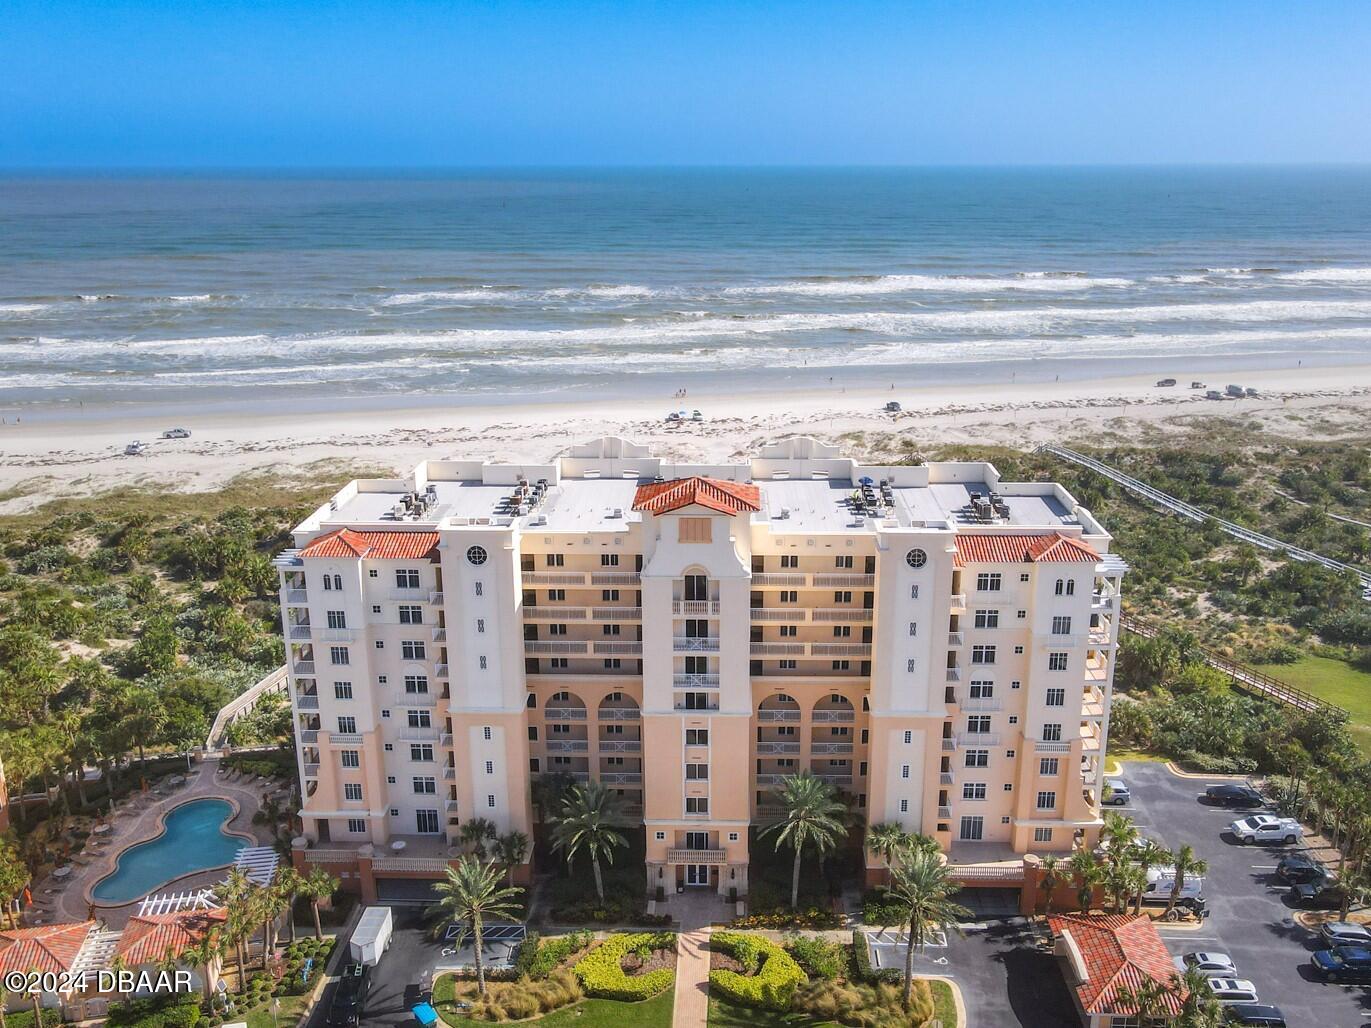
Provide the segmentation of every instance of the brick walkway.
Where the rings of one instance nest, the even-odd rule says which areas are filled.
[[[713,922],[721,920],[727,915],[727,909],[716,893],[687,891],[672,897],[669,902],[669,912],[679,921],[678,951],[673,1011],[673,1028],[703,1028],[707,1025],[710,960],[709,941]]]
[[[207,759],[190,770],[186,784],[170,790],[164,797],[156,793],[138,794],[117,804],[111,831],[103,838],[110,840],[97,847],[90,844],[73,864],[73,874],[64,881],[48,877],[32,885],[35,900],[49,906],[49,910],[33,909],[25,919],[28,924],[86,920],[89,911],[88,890],[113,870],[120,854],[132,846],[158,836],[161,830],[161,816],[174,807],[193,799],[221,798],[236,802],[237,812],[227,825],[233,833],[251,837],[259,844],[269,844],[270,836],[264,827],[253,826],[251,818],[259,808],[262,794],[280,783],[260,783],[248,776],[232,780],[220,773],[218,759]],[[214,885],[223,880],[223,870],[210,870],[187,875],[157,891],[181,891]],[[115,907],[97,907],[96,916],[118,929],[136,909],[137,902]],[[123,773],[137,773],[135,767]]]

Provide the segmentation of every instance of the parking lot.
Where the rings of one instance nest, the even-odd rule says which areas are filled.
[[[1253,981],[1262,1001],[1280,1006],[1289,1024],[1349,1028],[1371,1024],[1371,987],[1326,985],[1314,980],[1307,969],[1310,955],[1321,946],[1316,935],[1298,925],[1284,896],[1286,889],[1275,876],[1276,865],[1284,854],[1303,846],[1241,846],[1223,832],[1230,823],[1253,812],[1210,807],[1198,801],[1207,785],[1219,783],[1178,777],[1160,763],[1140,762],[1125,764],[1123,776],[1131,789],[1131,805],[1117,809],[1133,818],[1145,835],[1158,839],[1172,849],[1188,842],[1209,867],[1204,890],[1210,914],[1200,929],[1158,925],[1173,955],[1198,950],[1219,950],[1232,956],[1240,977]]]

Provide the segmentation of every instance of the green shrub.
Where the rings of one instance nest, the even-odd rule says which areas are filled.
[[[897,926],[903,924],[906,917],[906,909],[891,898],[886,888],[879,886],[869,890],[864,894],[862,920],[865,924],[881,926]]]
[[[579,1001],[583,995],[579,982],[573,972],[561,970],[553,972],[546,980],[534,981],[521,976],[517,981],[489,983],[484,997],[472,997],[470,1016],[473,1020],[495,1021],[524,1020],[546,1014]],[[439,998],[435,989],[435,1002]]]
[[[852,957],[852,976],[855,981],[866,983],[889,982],[899,983],[903,981],[903,973],[901,969],[895,968],[876,969],[871,965],[865,932],[854,932],[851,951]]]
[[[741,974],[727,970],[710,971],[710,985],[727,999],[744,1005],[783,1012],[789,1011],[796,988],[808,981],[804,972],[792,957],[778,944],[764,937],[731,932],[715,932],[710,939],[711,947],[731,955],[743,965],[745,973]]]
[[[811,907],[806,909],[794,910],[783,908],[757,912],[736,918],[730,922],[730,927],[741,930],[780,930],[793,929],[826,930],[835,929],[841,926],[841,917],[832,911]]]
[[[674,933],[658,933],[626,933],[612,936],[581,958],[574,967],[574,972],[585,992],[591,996],[624,1001],[636,1001],[650,998],[671,986],[674,980],[674,969],[660,968],[638,976],[629,976],[622,967],[622,958],[646,943],[651,949],[664,949],[676,946]]]
[[[800,987],[796,992],[793,1008],[816,1021],[833,1021],[856,1028],[909,1028],[926,1025],[936,1012],[930,982],[918,979],[914,983],[911,1006],[908,1012],[903,1008],[903,986],[889,983],[866,984],[837,981],[812,982]]]
[[[562,963],[573,954],[587,947],[593,939],[589,931],[578,931],[562,937],[543,940],[537,932],[529,932],[515,957],[515,971],[519,976],[539,980],[545,979]]]
[[[822,939],[795,935],[787,938],[785,944],[786,950],[810,978],[829,979],[836,978],[842,974],[848,962],[847,948],[840,943],[827,941]]]
[[[167,995],[136,1000],[112,1005],[107,1013],[107,1025],[111,1028],[195,1028],[201,1017],[199,996]]]

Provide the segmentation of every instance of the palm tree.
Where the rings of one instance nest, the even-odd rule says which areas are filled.
[[[885,822],[868,827],[865,846],[871,853],[884,861],[889,865],[894,863],[898,855],[909,845],[910,835],[901,825],[895,822]]]
[[[446,879],[434,884],[433,888],[440,898],[429,909],[429,913],[446,921],[467,922],[473,942],[479,994],[484,995],[486,990],[483,957],[483,927],[486,917],[517,918],[521,910],[515,897],[524,891],[517,887],[500,886],[501,871],[494,862],[484,863],[472,856],[463,856],[455,867],[450,865],[445,870]]]
[[[951,879],[947,866],[939,855],[921,849],[912,851],[891,868],[890,897],[904,908],[908,927],[903,1005],[907,1011],[912,1003],[913,957],[916,945],[922,951],[930,934],[938,930],[959,929],[957,920],[971,916],[972,911],[950,900],[950,896],[961,887]]]
[[[295,917],[295,903],[303,888],[304,879],[295,868],[289,865],[283,865],[277,870],[273,885],[282,898],[287,916],[289,942],[293,945],[297,940]]]
[[[628,845],[618,826],[620,821],[618,796],[600,783],[576,784],[563,797],[561,811],[553,817],[552,850],[564,854],[569,866],[583,849],[590,856],[597,895],[602,904],[605,898],[600,862],[601,858],[612,865],[615,849]]]
[[[242,868],[234,867],[230,871],[218,894],[228,912],[223,934],[235,946],[239,992],[244,990],[246,983],[246,963],[244,949],[244,939],[253,932],[254,916],[251,907],[253,885]]]
[[[268,971],[270,958],[274,950],[275,938],[275,921],[288,906],[286,898],[276,886],[275,878],[271,883],[257,890],[256,899],[257,913],[261,920],[263,939],[262,966],[263,971]]]
[[[183,952],[181,959],[202,970],[202,985],[207,1008],[212,1008],[213,990],[211,982],[211,968],[221,951],[220,930],[216,927],[210,927],[197,942],[189,946]]]
[[[1132,820],[1116,811],[1108,811],[1103,813],[1103,826],[1100,832],[1100,843],[1107,846],[1107,855],[1111,862],[1122,860],[1126,855],[1126,851],[1138,841],[1140,835]]]
[[[513,885],[513,872],[515,867],[523,863],[529,849],[530,839],[525,833],[515,830],[496,837],[494,847],[497,862],[504,868],[508,878],[508,884]]]
[[[1134,913],[1140,915],[1149,872],[1152,868],[1162,866],[1171,860],[1171,852],[1153,840],[1146,839],[1134,848],[1133,858],[1143,873],[1143,884],[1134,897]]]
[[[1121,914],[1127,912],[1130,897],[1142,895],[1148,883],[1147,872],[1137,864],[1129,863],[1113,871],[1113,885],[1116,889],[1114,911]]]
[[[832,787],[806,770],[797,775],[786,776],[777,791],[785,813],[782,819],[759,831],[759,838],[775,833],[775,849],[787,844],[795,853],[792,876],[791,908],[797,909],[802,855],[805,846],[810,843],[821,853],[835,847],[846,831],[841,819],[847,808],[837,801]]]
[[[145,747],[153,742],[167,721],[167,714],[164,702],[152,688],[138,686],[130,689],[126,695],[122,720],[138,751],[140,768],[145,764]]]
[[[1093,853],[1084,849],[1077,849],[1070,859],[1070,866],[1077,883],[1077,898],[1079,907],[1083,913],[1089,913],[1093,905],[1093,900],[1096,888],[1105,882],[1105,870]]]
[[[1221,1028],[1226,1022],[1223,1008],[1208,985],[1208,973],[1189,966],[1182,974],[1172,976],[1172,990],[1181,1004],[1181,1015],[1175,1022],[1176,1028]]]
[[[1128,1013],[1141,1025],[1149,1024],[1158,1025],[1170,1023],[1171,1013],[1172,988],[1170,984],[1163,983],[1148,977],[1136,986],[1122,985],[1117,990],[1114,1008],[1117,1013]]]
[[[32,879],[28,866],[9,842],[0,842],[0,901],[3,901],[11,929],[16,928],[15,901]]]
[[[477,818],[468,819],[461,826],[458,834],[460,843],[471,847],[473,853],[479,860],[485,860],[487,855],[485,843],[490,840],[494,840],[497,835],[497,829],[494,823],[484,818]]]
[[[1347,921],[1352,903],[1361,901],[1369,890],[1365,868],[1358,867],[1343,866],[1333,871],[1332,880],[1341,895],[1339,921]]]
[[[1191,875],[1198,877],[1205,875],[1208,871],[1207,862],[1194,856],[1193,848],[1187,844],[1180,847],[1175,853],[1172,860],[1174,879],[1166,910],[1167,915],[1172,913],[1182,893],[1186,876]]]
[[[331,874],[320,865],[316,864],[304,878],[299,892],[310,899],[317,940],[322,938],[322,930],[319,905],[321,901],[329,898],[337,891],[341,884],[340,880]]]
[[[1041,876],[1039,884],[1044,893],[1044,916],[1050,916],[1055,890],[1061,883],[1064,877],[1063,862],[1058,856],[1049,855],[1042,858],[1041,863]]]

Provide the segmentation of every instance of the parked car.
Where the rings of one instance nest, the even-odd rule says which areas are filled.
[[[1288,884],[1298,884],[1326,877],[1329,871],[1324,864],[1305,853],[1293,853],[1282,858],[1276,868],[1276,876]]]
[[[1253,808],[1262,806],[1264,802],[1261,794],[1249,786],[1233,784],[1222,784],[1208,787],[1205,792],[1205,801],[1212,805],[1241,808]]]
[[[1303,909],[1336,910],[1341,908],[1343,897],[1343,890],[1330,878],[1321,878],[1313,881],[1292,886],[1287,894],[1293,905]]]
[[[189,429],[177,427],[167,430],[162,433],[161,438],[166,439],[181,439],[188,438],[192,435]]]
[[[1311,965],[1316,976],[1326,982],[1371,982],[1371,948],[1347,946],[1342,946],[1316,952],[1311,956]]]
[[[140,441],[135,440],[126,445],[123,451],[124,455],[142,455],[146,450],[146,444]]]
[[[1190,386],[1191,389],[1205,389],[1207,385],[1203,382],[1199,381],[1191,381]]]
[[[1222,400],[1225,398],[1224,393],[1218,390],[1208,390],[1206,393],[1206,398],[1212,400]]]
[[[1240,844],[1267,843],[1277,843],[1292,844],[1304,835],[1304,829],[1298,820],[1265,814],[1258,814],[1233,822],[1230,826],[1230,830]]]
[[[1285,1028],[1286,1022],[1280,1009],[1274,1005],[1253,1003],[1241,1003],[1228,1006],[1225,1011],[1227,1022],[1235,1025],[1258,1026],[1262,1028]]]
[[[1332,947],[1349,945],[1371,947],[1371,931],[1366,926],[1352,922],[1342,921],[1330,921],[1321,925],[1319,931],[1320,936]]]
[[[691,418],[692,422],[704,422],[704,416],[702,411],[696,409],[692,411]]]
[[[1230,956],[1224,953],[1200,951],[1189,953],[1175,957],[1173,961],[1178,971],[1183,972],[1191,967],[1212,975],[1236,976],[1236,968]]]
[[[1164,378],[1157,381],[1156,385],[1163,388],[1176,386],[1176,379],[1172,378]]]
[[[665,420],[668,422],[679,422],[683,420],[683,413],[674,411],[668,414]]]
[[[885,404],[884,410],[887,412],[900,412],[902,408],[900,403],[897,401],[890,401]]]
[[[360,963],[350,963],[343,968],[330,1005],[326,1022],[329,1028],[351,1028],[358,1025],[364,1013],[366,994],[370,986],[368,967]]]
[[[1219,1002],[1224,1004],[1235,1003],[1256,1003],[1258,999],[1257,992],[1253,983],[1249,980],[1226,977],[1211,977],[1207,981],[1210,988]]]
[[[1131,794],[1129,788],[1122,778],[1106,778],[1106,789],[1104,803],[1118,806],[1127,805],[1131,800]]]

